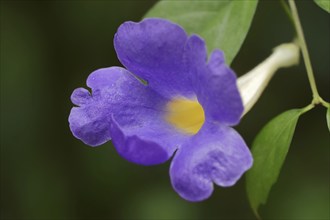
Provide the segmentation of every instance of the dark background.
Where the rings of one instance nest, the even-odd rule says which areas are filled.
[[[112,40],[118,26],[123,22],[129,20],[138,21],[155,2],[151,1],[1,1],[1,195],[1,219],[212,219],[254,219],[246,197],[244,178],[231,188],[216,187],[214,194],[210,199],[200,203],[190,203],[180,198],[171,187],[168,174],[169,163],[151,167],[145,167],[132,164],[120,158],[110,143],[97,148],[88,147],[71,135],[67,120],[72,105],[69,99],[72,91],[77,87],[85,86],[86,77],[96,69],[120,64],[116,57]],[[268,219],[329,219],[329,133],[326,126],[324,107],[317,107],[300,118],[288,156],[277,184],[272,189],[267,206],[261,207],[261,215]],[[257,104],[244,118],[237,128],[249,145],[263,125],[272,118],[285,110],[308,105],[311,100],[311,93],[302,61],[299,66],[281,70],[275,76]],[[250,70],[269,55],[272,48],[281,43],[292,41],[294,34],[293,29],[278,1],[261,1],[259,5],[249,34],[240,52],[231,66],[239,76]],[[298,6],[307,40],[318,86],[320,93],[325,100],[329,101],[330,67],[330,24],[329,15],[310,1],[297,1]]]

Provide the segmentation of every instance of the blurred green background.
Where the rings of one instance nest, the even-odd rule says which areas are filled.
[[[156,1],[1,1],[1,188],[1,219],[20,219],[24,220],[45,219],[254,219],[246,197],[244,178],[231,188],[216,187],[214,194],[209,200],[199,203],[190,203],[180,198],[171,187],[168,174],[169,163],[151,167],[145,167],[132,164],[120,158],[110,143],[97,148],[88,147],[71,135],[67,120],[72,105],[69,98],[74,88],[84,86],[87,75],[96,69],[120,64],[116,57],[112,41],[117,28],[123,22],[129,20],[138,21]],[[318,107],[301,117],[286,161],[279,179],[271,192],[267,206],[261,207],[261,215],[268,219],[329,219],[329,147],[330,139],[325,120],[325,108]],[[237,128],[249,145],[262,126],[273,117],[288,109],[306,106],[311,101],[311,93],[304,68],[302,63],[297,67],[282,70],[277,73],[255,107],[244,118]],[[272,48],[281,43],[291,41],[294,35],[293,29],[278,1],[261,1],[259,5],[249,34],[240,52],[231,66],[239,76],[250,70],[269,55]],[[319,8],[311,1],[297,1],[305,31],[320,93],[326,101],[330,101],[330,42],[330,25],[329,14]]]

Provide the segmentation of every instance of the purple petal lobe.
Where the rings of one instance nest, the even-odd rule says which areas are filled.
[[[69,118],[70,128],[72,132],[75,137],[82,140],[86,144],[92,146],[97,146],[102,144],[111,139],[110,134],[109,125],[110,125],[105,113],[102,108],[103,107],[93,100],[89,104],[83,105],[80,107],[73,107],[70,114]],[[95,105],[92,104],[95,103]]]
[[[71,100],[73,104],[78,105],[78,106],[86,104],[90,100],[91,96],[90,92],[87,90],[83,88],[78,88],[74,90],[71,96]]]
[[[90,94],[88,90],[81,88],[74,90],[71,99],[73,103],[79,106],[72,108],[69,118],[70,128],[75,137],[81,140],[86,144],[92,146],[98,146],[106,142],[111,139],[110,130],[112,107],[108,99],[112,94],[109,91],[115,90],[115,83],[128,72],[124,69],[119,67],[112,67],[110,68],[105,68],[97,70],[91,73],[87,80],[88,86],[92,88],[92,94]]]
[[[179,194],[183,198],[190,201],[200,201],[206,199],[212,194],[213,188],[213,183],[223,187],[232,186],[240,178],[243,173],[251,167],[252,163],[252,157],[250,152],[245,143],[238,133],[233,128],[211,123],[205,123],[200,132],[187,141],[182,146],[177,152],[172,162],[170,170],[171,181],[174,188]]]
[[[187,136],[178,132],[170,125],[165,120],[165,109],[168,99],[161,96],[149,87],[144,85],[125,69],[118,67],[112,67],[95,71],[88,77],[87,82],[88,86],[92,88],[92,94],[90,98],[84,98],[89,101],[81,101],[79,97],[86,97],[83,95],[85,90],[74,92],[74,100],[82,105],[72,109],[69,119],[71,129],[75,136],[92,146],[102,144],[111,138],[118,152],[129,161],[145,165],[157,164],[166,161],[173,153],[176,149],[187,137]]]
[[[236,77],[234,73],[225,63],[223,53],[218,50],[213,51],[210,57],[208,64],[206,63],[207,55],[205,44],[203,40],[194,34],[188,41],[185,50],[186,66],[191,76],[193,85],[196,92],[198,100],[204,109],[206,120],[217,121],[227,125],[235,125],[238,123],[243,112],[243,105],[236,83]]]
[[[178,25],[164,19],[150,18],[138,23],[132,22],[124,22],[119,28],[115,36],[114,43],[118,58],[125,67],[130,71],[148,82],[150,87],[157,91],[165,97],[172,97],[178,95],[189,97],[193,94],[191,83],[182,63],[184,48],[186,42],[188,38],[184,30]]]
[[[166,137],[162,137],[160,136],[163,134],[156,134],[159,133],[163,133],[163,131],[154,131],[150,130],[138,131],[134,129],[131,131],[126,131],[130,129],[124,128],[119,126],[117,122],[113,118],[113,122],[111,125],[111,130],[113,138],[113,143],[117,150],[120,155],[129,161],[135,163],[143,165],[153,165],[157,164],[162,163],[168,160],[172,155],[177,146],[176,145],[183,141],[177,138],[178,143],[175,143],[175,137],[168,137],[167,138],[171,140],[166,140]],[[157,137],[161,139],[163,143],[159,140],[156,139]],[[145,132],[151,132],[148,134],[142,134]],[[153,138],[152,133],[154,133],[154,137]]]
[[[116,89],[112,87],[121,79],[126,79],[125,75],[130,74],[126,69],[119,67],[112,67],[108,68],[102,68],[97,70],[90,74],[88,78],[87,79],[87,86],[93,89],[93,91],[106,89],[110,87],[114,89]]]

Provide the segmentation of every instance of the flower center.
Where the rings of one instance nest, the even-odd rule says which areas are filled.
[[[176,128],[186,133],[191,134],[196,134],[202,126],[205,120],[204,113],[202,106],[200,105],[198,101],[196,101],[185,99],[174,99],[169,102],[168,103],[166,107],[167,111],[166,118],[167,122],[168,122]]]

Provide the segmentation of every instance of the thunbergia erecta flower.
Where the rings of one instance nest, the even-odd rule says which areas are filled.
[[[126,22],[119,27],[114,39],[114,45],[118,58],[126,68],[118,67],[111,67],[97,70],[89,75],[86,85],[92,89],[91,93],[83,88],[79,88],[74,91],[71,97],[72,102],[79,107],[73,107],[69,117],[70,127],[74,136],[91,146],[98,146],[110,140],[120,155],[129,161],[143,165],[153,165],[162,163],[173,157],[170,168],[170,176],[172,185],[178,194],[185,199],[191,201],[200,201],[209,197],[212,193],[214,184],[224,187],[232,186],[252,164],[252,156],[243,139],[232,127],[239,123],[244,109],[238,88],[235,73],[225,64],[224,55],[220,50],[214,50],[208,59],[205,42],[197,35],[188,36],[182,27],[166,20],[153,18],[144,20],[138,23]],[[142,83],[141,79],[145,80],[148,83]]]

